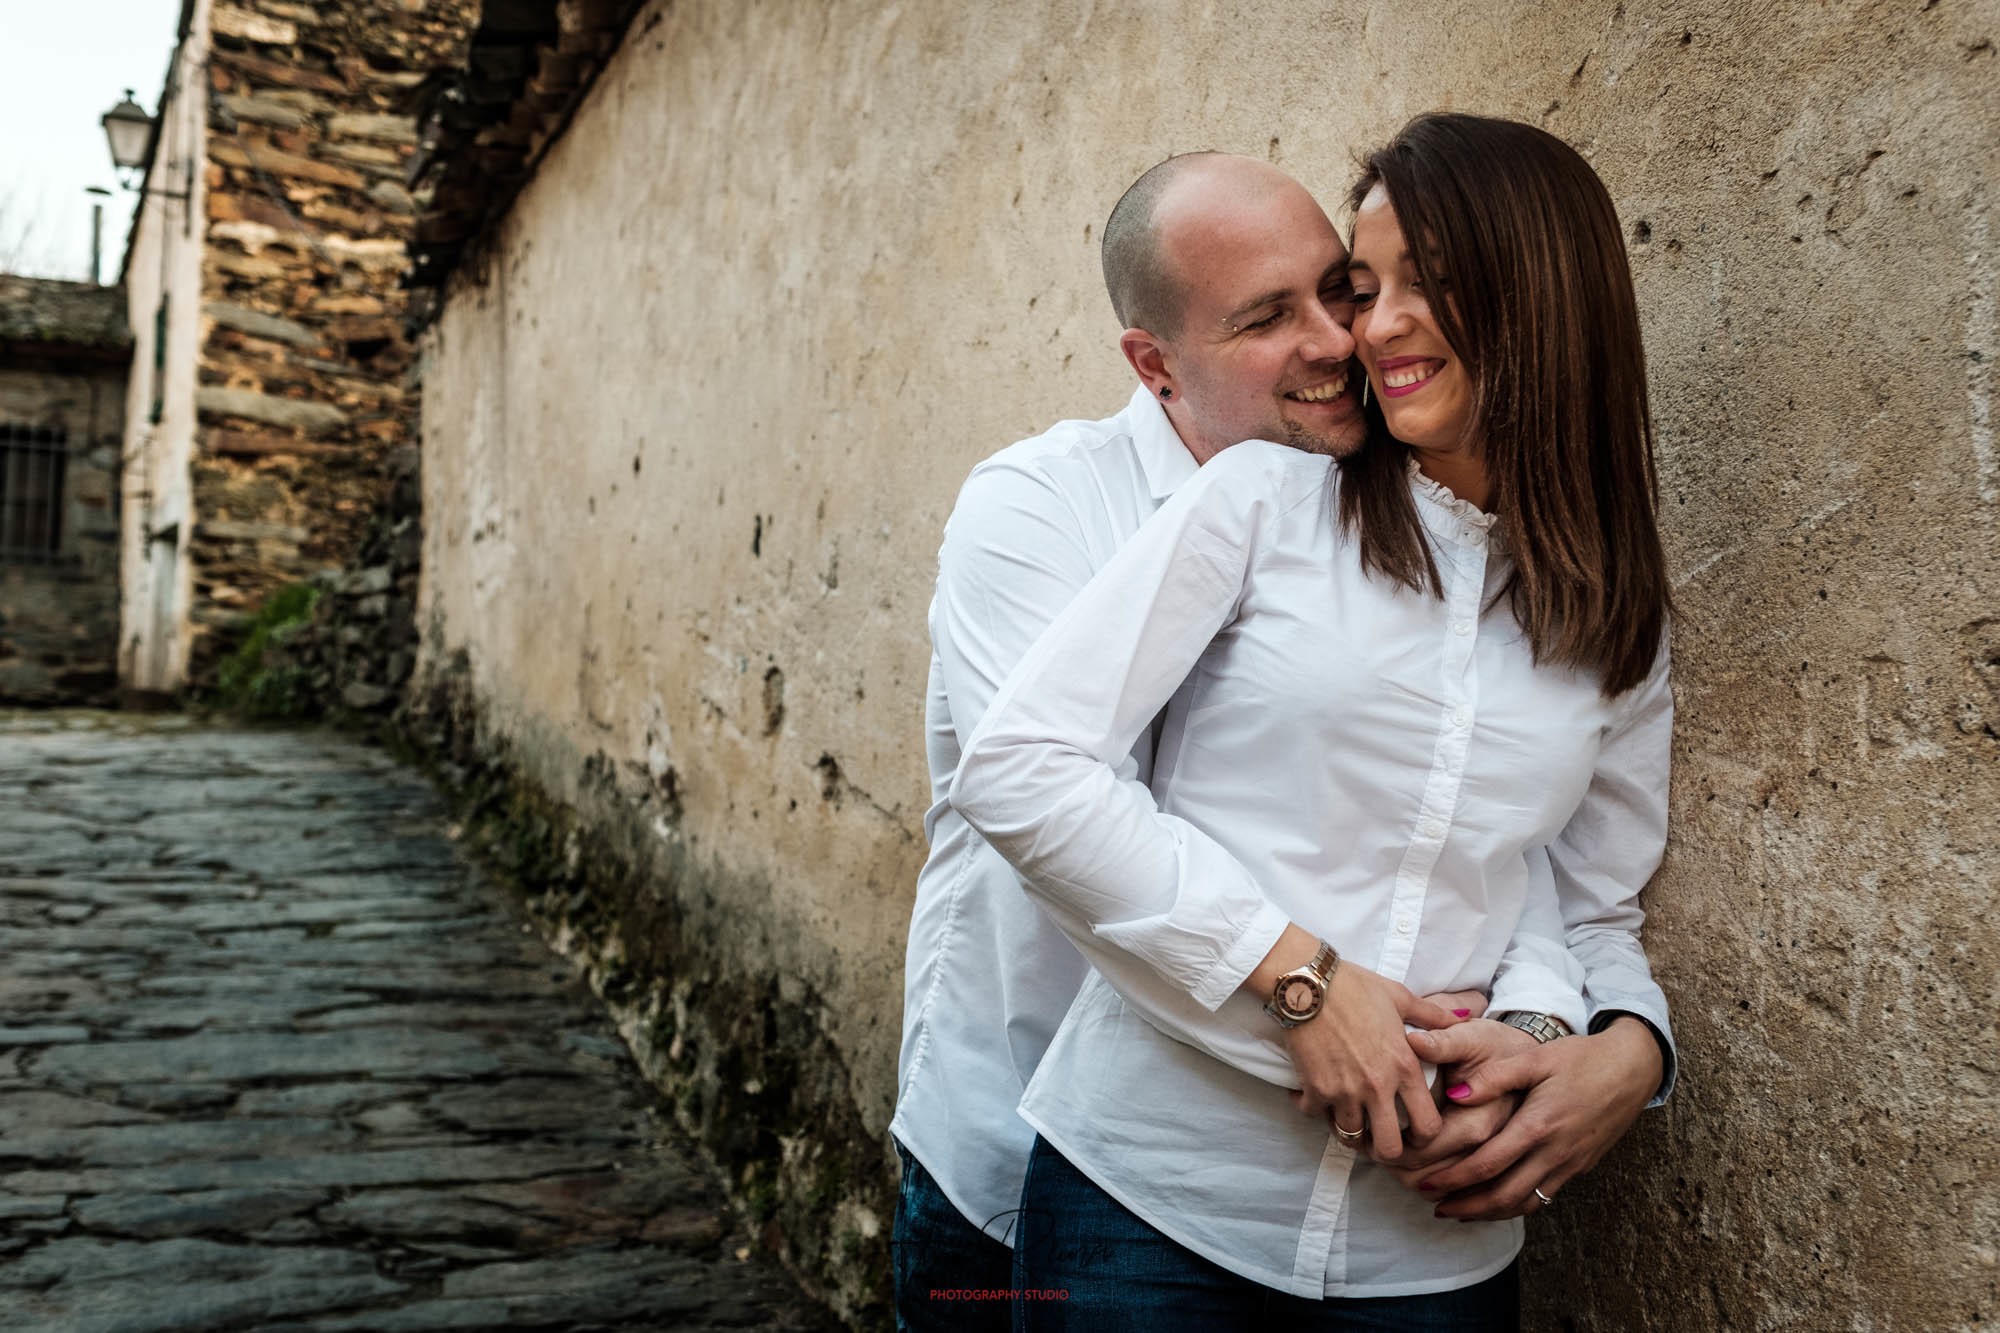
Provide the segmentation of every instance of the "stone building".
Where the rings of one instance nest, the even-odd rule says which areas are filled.
[[[414,719],[445,733],[459,762],[508,775],[520,847],[559,882],[546,907],[595,971],[653,1072],[800,1262],[857,1312],[880,1297],[903,940],[928,801],[920,740],[928,596],[941,521],[973,461],[1064,416],[1109,414],[1130,391],[1096,269],[1097,229],[1123,184],[1169,152],[1215,146],[1267,157],[1337,200],[1354,158],[1417,111],[1444,106],[1536,120],[1589,153],[1621,210],[1647,326],[1668,548],[1679,597],[1674,843],[1648,898],[1650,943],[1684,1043],[1681,1091],[1530,1231],[1531,1328],[1972,1327],[1995,1315],[1999,1085],[1993,1058],[2000,783],[2000,465],[1993,441],[1996,8],[1980,0],[1886,6],[1505,3],[1454,7],[1152,4],[647,0],[581,98],[537,89],[533,50],[466,72],[487,95],[444,103],[423,271],[443,296],[424,348],[424,565]],[[564,3],[506,5],[558,57]]]
[[[122,290],[85,284],[0,275],[0,702],[103,704],[115,696],[117,683],[119,482],[123,403],[130,345]]]
[[[405,177],[417,145],[407,103],[432,68],[457,61],[476,0],[418,4],[389,0],[306,6],[281,0],[184,0],[179,41],[170,64],[124,271],[136,339],[127,417],[121,673],[133,687],[166,693],[210,681],[218,658],[275,589],[350,568],[401,475],[414,480],[414,395],[403,283],[415,210]],[[365,698],[387,699],[393,670],[407,671],[411,589],[379,574],[328,585],[375,600],[358,609],[379,626],[355,680]]]

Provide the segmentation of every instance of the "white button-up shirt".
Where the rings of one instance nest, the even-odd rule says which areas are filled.
[[[1280,1090],[1295,1083],[1280,1030],[1238,986],[1292,920],[1414,992],[1490,987],[1495,1007],[1553,1011],[1580,1027],[1587,1016],[1556,938],[1564,936],[1589,970],[1594,1002],[1639,1011],[1665,1033],[1665,1012],[1637,944],[1637,895],[1663,850],[1671,704],[1665,654],[1645,684],[1609,701],[1587,674],[1538,666],[1498,591],[1508,569],[1486,516],[1418,477],[1411,484],[1444,581],[1440,600],[1366,576],[1335,516],[1328,459],[1253,441],[1214,458],[1108,564],[1025,655],[965,745],[951,804],[1028,878],[1032,891],[1096,964],[1029,1086],[1020,1113],[1078,1168],[1158,1230],[1242,1276],[1302,1295],[1376,1296],[1456,1289],[1501,1271],[1520,1247],[1521,1225],[1435,1221],[1430,1205],[1294,1109]],[[1150,791],[1132,779],[1131,749],[1170,701]]]
[[[898,1102],[890,1131],[925,1167],[960,1213],[1000,1242],[1011,1238],[1033,1132],[1015,1111],[1018,1101],[1088,969],[1077,949],[1025,893],[1013,869],[945,800],[964,742],[1007,676],[1046,626],[1197,467],[1160,407],[1142,388],[1119,415],[1096,421],[1067,421],[998,453],[972,470],[945,530],[929,622],[933,647],[926,714],[926,746],[933,801],[924,821],[931,852],[919,878],[907,950]],[[1119,775],[1143,781],[1151,772],[1152,735],[1142,731],[1118,762]]]

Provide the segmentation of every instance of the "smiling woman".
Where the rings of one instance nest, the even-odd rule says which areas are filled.
[[[1655,524],[1653,443],[1638,312],[1615,210],[1601,181],[1579,154],[1558,138],[1526,123],[1435,113],[1415,119],[1386,147],[1368,156],[1349,197],[1356,214],[1352,263],[1357,351],[1379,399],[1370,423],[1378,444],[1343,462],[1342,520],[1359,538],[1363,565],[1416,590],[1438,587],[1438,572],[1418,527],[1405,476],[1409,463],[1468,503],[1497,515],[1515,562],[1505,592],[1538,663],[1599,670],[1608,696],[1643,681],[1661,648],[1669,604],[1664,559]]]

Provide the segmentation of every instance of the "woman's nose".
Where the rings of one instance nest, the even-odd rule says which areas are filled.
[[[1377,294],[1363,318],[1356,321],[1356,339],[1367,342],[1371,347],[1380,347],[1408,330],[1410,317],[1407,305],[1397,297],[1385,292]]]

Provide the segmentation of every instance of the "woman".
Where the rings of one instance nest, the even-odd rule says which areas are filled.
[[[1151,965],[1150,979],[1119,994],[1094,975],[1072,1008],[1020,1106],[1041,1137],[1030,1166],[1016,1266],[1029,1326],[1214,1326],[1278,1313],[1307,1327],[1346,1327],[1353,1316],[1465,1329],[1511,1327],[1519,1222],[1459,1227],[1357,1151],[1365,1135],[1395,1152],[1395,1117],[1429,1110],[1349,1091],[1323,1120],[1297,1116],[1273,1088],[1296,1087],[1308,1038],[1363,1021],[1355,998],[1393,981],[1419,993],[1490,988],[1495,1008],[1553,1013],[1575,1028],[1585,1012],[1550,943],[1636,954],[1637,895],[1662,849],[1668,730],[1663,561],[1654,525],[1652,461],[1638,324],[1616,218],[1601,184],[1571,149],[1531,126],[1459,116],[1424,116],[1371,158],[1356,188],[1355,325],[1376,438],[1343,463],[1261,442],[1236,445],[1203,467],[1059,618],[1019,666],[968,743],[951,800],[1062,918]],[[1164,704],[1152,796],[1117,781],[1111,767]],[[1247,980],[1220,962],[1270,946]]]

